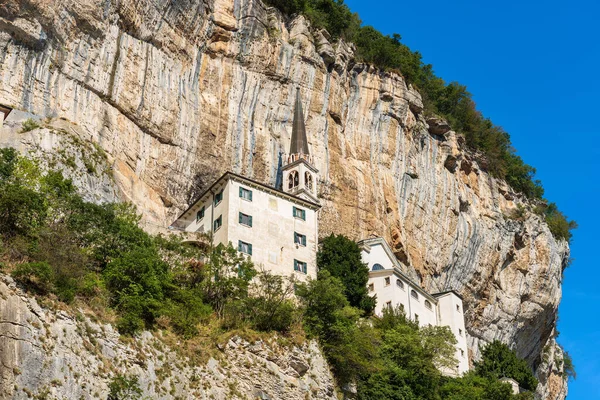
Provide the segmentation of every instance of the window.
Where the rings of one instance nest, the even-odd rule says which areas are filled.
[[[294,232],[294,243],[302,246],[306,246],[306,236],[298,233],[296,232]]]
[[[368,288],[369,292],[373,292],[374,290],[374,284],[372,283],[368,285]]]
[[[222,190],[216,194],[214,198],[214,204],[215,206],[219,204],[222,201],[223,197],[223,190]]]
[[[390,277],[386,277],[385,280],[385,286],[389,286],[390,284]]]
[[[417,292],[415,290],[411,290],[411,296],[416,299],[418,300],[419,297],[418,296]]]
[[[391,301],[387,301],[389,302],[386,302],[386,306],[389,310],[390,309],[392,308],[392,304]]]
[[[214,221],[213,225],[213,229],[215,233],[222,225],[222,215],[221,215]]]
[[[198,222],[204,218],[205,214],[205,208],[204,206],[197,212],[196,217],[196,222]]]
[[[463,334],[463,333],[462,329],[459,329],[459,336],[462,336]]]
[[[297,171],[291,171],[288,177],[288,189],[292,189],[298,186],[299,184],[299,176]]]
[[[461,352],[461,356],[464,357],[465,353],[464,354],[464,350],[461,349],[460,352]]]
[[[372,268],[372,272],[373,271],[383,270],[384,268],[381,264],[375,263]]]
[[[239,223],[246,226],[251,227],[252,227],[252,216],[239,212]]]
[[[399,288],[404,289],[404,283],[399,279],[397,279],[396,282],[396,284]]]
[[[405,310],[404,304],[400,304],[399,306],[401,311],[404,312]]]
[[[305,183],[306,187],[309,191],[313,191],[313,178],[311,174],[307,171],[306,173],[305,171]]]
[[[456,309],[459,313],[460,312],[460,308],[459,305],[456,305]]]
[[[427,300],[426,299],[424,303],[426,307],[427,308],[431,310],[432,308],[432,304]]]
[[[251,190],[240,187],[239,190],[239,197],[243,199],[248,201],[252,201],[252,192]]]
[[[418,324],[419,320],[419,315],[415,313],[414,315],[414,319],[416,323],[417,322]]]
[[[305,274],[307,273],[307,264],[304,262],[299,261],[295,259],[294,262],[294,270]]]
[[[306,215],[305,210],[295,207],[293,207],[293,216],[296,218],[303,219],[301,220],[306,220]]]
[[[238,251],[243,253],[245,254],[252,255],[252,244],[244,242],[240,240],[239,242],[238,240]]]

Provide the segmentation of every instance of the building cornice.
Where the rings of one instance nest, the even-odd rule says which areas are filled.
[[[224,182],[231,180],[235,180],[246,185],[260,189],[279,197],[286,199],[313,210],[315,211],[321,208],[320,204],[304,199],[295,195],[289,194],[262,183],[229,171],[227,171],[219,178],[206,190],[199,196],[197,200],[193,203],[183,212],[179,215],[171,225],[171,226],[185,215],[197,205],[202,202],[208,194],[213,193],[214,189]]]

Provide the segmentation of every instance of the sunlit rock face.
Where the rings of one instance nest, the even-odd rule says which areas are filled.
[[[26,142],[18,133],[20,122],[17,115],[3,127],[4,144],[27,148],[34,142],[46,152],[56,151],[57,141],[45,140],[57,123],[71,124],[81,137],[98,145],[106,152],[117,197],[137,204],[149,229],[166,226],[216,177],[228,169],[274,186],[282,153],[288,152],[296,86],[301,88],[310,148],[320,173],[321,235],[340,232],[358,240],[375,234],[387,238],[410,274],[431,292],[454,289],[464,296],[471,360],[479,357],[479,346],[497,338],[511,344],[538,369],[540,398],[567,391],[563,380],[542,359],[542,348],[551,345],[561,293],[562,270],[570,254],[566,242],[555,240],[540,217],[527,211],[521,218],[510,218],[524,200],[504,183],[491,177],[475,155],[465,149],[464,141],[442,121],[424,116],[421,96],[399,75],[356,62],[352,45],[332,41],[326,32],[313,30],[302,16],[289,20],[257,0],[119,0],[73,0],[69,1],[19,0],[0,5],[0,103],[40,117],[44,127],[28,133],[43,139]],[[89,189],[110,192],[106,184],[90,184]],[[108,200],[111,196],[98,194],[97,198]]]

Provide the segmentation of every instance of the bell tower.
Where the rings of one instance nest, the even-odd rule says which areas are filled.
[[[318,203],[317,190],[318,171],[313,164],[313,157],[310,155],[306,133],[300,93],[300,89],[297,87],[296,99],[290,148],[289,153],[285,155],[283,169],[283,191],[303,198],[310,201]]]

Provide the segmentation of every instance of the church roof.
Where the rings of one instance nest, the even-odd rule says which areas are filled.
[[[289,154],[302,154],[309,155],[308,141],[307,138],[301,99],[300,93],[300,89],[297,87],[296,100],[293,122],[290,150]]]
[[[229,180],[235,180],[253,187],[255,187],[264,191],[293,202],[316,211],[322,206],[320,204],[289,193],[284,192],[273,187],[235,173],[227,171],[199,196],[197,200],[190,204],[188,208],[182,213],[178,217],[171,225],[172,226],[189,212],[196,206],[202,203],[205,198],[213,192],[214,188]]]

